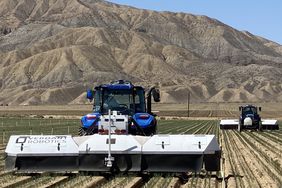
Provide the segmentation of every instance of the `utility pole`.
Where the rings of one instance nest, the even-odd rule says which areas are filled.
[[[187,88],[187,117],[190,117],[190,92]]]

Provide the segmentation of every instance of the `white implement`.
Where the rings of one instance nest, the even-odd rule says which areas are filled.
[[[239,124],[239,120],[237,119],[224,119],[226,120],[221,120],[220,123],[220,129],[237,129],[237,128]],[[262,119],[262,129],[266,129],[275,130],[279,129],[278,121],[277,120],[269,119]],[[246,126],[250,126],[250,122],[246,122]],[[245,124],[245,121],[244,122]]]
[[[128,132],[125,126],[129,117],[122,116],[118,116],[116,112],[111,113],[109,109],[109,113],[100,124],[98,129],[102,129],[108,134],[96,134],[89,136],[77,137],[73,137],[69,135],[25,135],[11,136],[5,151],[6,154],[5,167],[8,171],[15,170],[26,173],[41,172],[62,172],[83,171],[104,172],[121,171],[126,172],[130,171],[137,172],[186,172],[191,171],[196,172],[200,172],[203,167],[208,171],[220,171],[220,165],[221,151],[214,135],[165,135],[143,136],[124,135],[112,134],[123,131]]]
[[[29,136],[11,136],[5,151],[6,155],[6,170],[17,170],[23,172],[55,172],[78,171],[109,171],[113,170],[120,171],[133,171],[138,172],[142,171],[155,172],[181,172],[194,171],[198,172],[203,168],[203,163],[207,171],[216,171],[220,169],[220,149],[214,135],[155,135],[151,137],[126,135],[112,135],[110,140],[108,135],[100,135],[96,134],[91,136],[79,137],[72,137],[68,135],[48,136],[37,135]],[[109,143],[111,143],[111,148],[112,166],[108,167],[106,158],[109,157]]]

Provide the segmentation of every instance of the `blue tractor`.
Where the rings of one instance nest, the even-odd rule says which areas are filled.
[[[259,116],[259,111],[261,111],[261,107],[259,107],[252,105],[248,104],[248,105],[241,106],[239,107],[240,115],[239,120],[237,119],[224,119],[220,121],[220,129],[236,129],[240,132],[245,129],[250,129],[257,130],[261,131],[265,129],[270,130],[277,130],[279,129],[279,125],[277,120],[273,119],[262,119],[260,115]]]
[[[104,84],[87,91],[87,98],[94,101],[93,112],[82,117],[81,121],[81,125],[79,133],[81,136],[75,137],[68,135],[11,135],[5,151],[6,156],[5,165],[5,170],[10,171],[16,170],[19,172],[29,173],[48,172],[95,172],[102,173],[135,172],[146,175],[152,173],[166,173],[181,174],[180,179],[187,180],[187,171],[200,173],[203,168],[207,171],[220,171],[221,150],[217,142],[215,135],[202,135],[174,134],[156,135],[157,120],[151,110],[151,103],[152,97],[156,103],[160,101],[160,95],[157,89],[151,87],[146,96],[144,88],[134,85],[128,81],[120,80],[108,84]]]
[[[81,120],[81,126],[79,130],[79,135],[82,136],[88,135],[92,135],[98,133],[103,134],[105,129],[99,128],[99,122],[101,121],[101,117],[108,114],[109,108],[111,111],[115,111],[120,115],[125,115],[127,118],[126,122],[128,127],[123,130],[119,130],[118,134],[126,134],[148,136],[156,134],[157,121],[155,117],[156,115],[152,113],[151,102],[152,96],[155,102],[160,102],[160,95],[159,90],[153,87],[148,91],[147,96],[145,96],[145,90],[140,86],[134,86],[131,82],[124,80],[117,80],[119,81],[114,81],[108,84],[103,84],[94,88],[94,90],[87,90],[87,97],[90,101],[94,100],[93,107],[93,112],[82,117]],[[117,121],[126,121],[123,119],[117,119]]]
[[[240,105],[239,110],[241,113],[239,120],[238,131],[242,132],[242,129],[247,129],[245,128],[252,129],[256,129],[260,131],[262,130],[262,121],[260,116],[258,112],[259,111],[261,111],[261,107],[257,107],[252,105],[244,105],[246,106],[241,106]]]

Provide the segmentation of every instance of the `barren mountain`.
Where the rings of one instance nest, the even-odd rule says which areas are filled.
[[[83,93],[87,88],[116,79],[127,79],[135,83],[148,87],[157,84],[162,92],[162,102],[185,102],[187,97],[187,91],[191,91],[192,101],[207,101],[211,102],[230,101],[282,101],[282,46],[278,44],[245,31],[241,32],[218,21],[205,16],[199,16],[183,13],[159,12],[139,9],[115,4],[100,0],[0,0],[0,104],[55,104],[78,103],[86,102]]]

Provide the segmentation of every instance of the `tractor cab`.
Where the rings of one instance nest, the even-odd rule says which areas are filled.
[[[245,105],[247,106],[243,106],[239,107],[240,112],[241,110],[242,117],[255,116],[259,116],[258,114],[258,110],[261,111],[261,107],[257,107],[252,105]]]
[[[240,106],[239,109],[241,111],[241,115],[242,117],[255,116],[259,116],[258,111],[258,110],[261,111],[261,107],[257,107],[252,105],[248,105],[244,106]]]
[[[94,103],[93,108],[94,112],[96,112],[102,114],[107,114],[109,109],[119,112],[121,114],[128,115],[132,115],[136,113],[145,113],[146,111],[145,98],[145,92],[143,88],[142,87],[134,86],[129,82],[120,81],[118,82],[114,82],[110,84],[106,85],[102,85],[97,87],[95,87],[94,94]],[[92,100],[91,98],[90,96],[90,100]]]
[[[243,106],[240,106],[239,109],[241,113],[240,119],[238,127],[239,132],[240,131],[245,128],[256,129],[257,129],[261,130],[262,126],[261,125],[261,118],[259,114],[258,115],[258,111],[261,111],[261,107],[257,107],[252,105],[247,105]]]
[[[81,135],[96,134],[99,130],[99,126],[100,116],[107,115],[109,110],[114,111],[119,115],[124,115],[124,119],[129,119],[124,121],[128,122],[129,126],[126,132],[132,134],[139,134],[144,135],[151,134],[155,134],[156,128],[156,122],[155,115],[151,111],[151,101],[152,95],[155,102],[160,102],[160,95],[158,90],[154,88],[151,88],[146,97],[144,88],[140,86],[134,86],[131,82],[123,80],[117,80],[119,81],[114,81],[108,84],[103,84],[94,88],[94,90],[87,90],[87,97],[90,101],[94,100],[93,105],[93,113],[83,116],[81,120],[82,126],[79,134]]]

